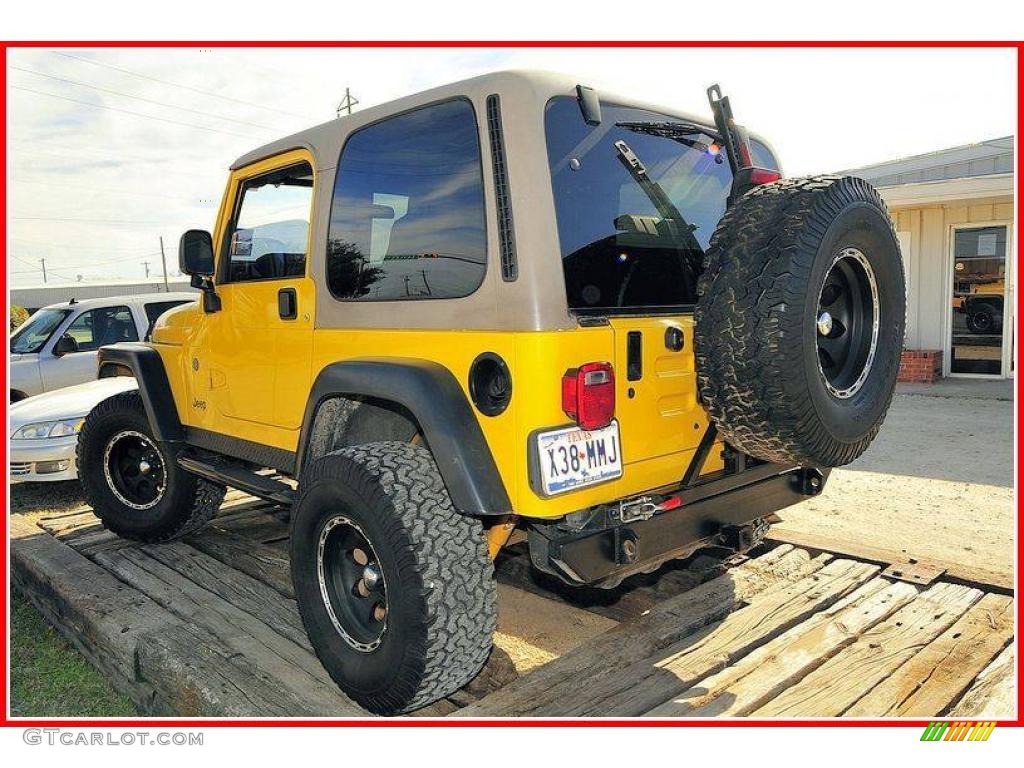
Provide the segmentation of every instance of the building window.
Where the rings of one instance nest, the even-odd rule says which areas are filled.
[[[472,105],[463,98],[411,111],[363,128],[349,138],[340,158],[328,234],[327,273],[329,289],[336,298],[348,301],[375,301],[439,299],[465,297],[480,287],[486,270],[486,234],[481,159],[477,124]]]

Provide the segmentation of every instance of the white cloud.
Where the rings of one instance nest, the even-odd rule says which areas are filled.
[[[348,85],[365,107],[458,79],[501,68],[526,67],[567,71],[586,83],[706,115],[704,89],[719,81],[732,99],[737,118],[772,141],[789,175],[834,170],[1013,133],[1015,122],[1015,60],[1011,51],[948,49],[620,49],[127,49],[98,51],[67,51],[78,59],[43,50],[11,50],[8,57],[10,123],[12,283],[22,285],[39,282],[38,260],[45,257],[50,274],[68,278],[143,277],[143,260],[159,271],[158,236],[163,236],[171,269],[176,270],[176,238],[187,227],[211,228],[230,161],[250,148],[330,117]],[[166,81],[226,97],[214,97],[157,81]]]

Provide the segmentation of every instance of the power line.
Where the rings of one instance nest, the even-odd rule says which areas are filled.
[[[223,116],[159,101],[140,96],[129,94],[95,85],[52,75],[37,71],[12,65],[10,69],[31,74],[37,76],[80,87],[92,89],[97,91],[164,107],[175,109],[202,116],[250,126],[268,131],[281,132],[279,128]]]
[[[243,100],[165,80],[106,63],[63,52],[53,51],[54,54],[95,66],[101,67],[165,85],[182,89],[231,102],[286,115],[306,120],[315,118]]]
[[[96,108],[113,111],[180,126],[252,140],[260,140],[259,138],[194,124],[145,114],[110,106],[80,100],[15,85],[10,85],[11,89],[49,97]]]
[[[94,187],[86,185],[79,185],[14,177],[12,186],[19,184],[37,184],[49,187],[55,187],[86,191],[103,194],[122,195],[134,197],[145,197],[185,202],[187,198],[183,195],[163,195],[156,193],[139,192],[128,190],[117,190]],[[193,205],[202,205],[198,201]]]
[[[14,216],[10,219],[17,221],[41,221],[67,223],[85,223],[126,225],[171,226],[174,222],[169,222],[142,220],[115,220],[83,218],[41,217],[23,216]]]

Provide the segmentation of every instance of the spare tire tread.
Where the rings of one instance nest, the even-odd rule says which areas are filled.
[[[824,428],[807,393],[809,384],[802,361],[802,319],[790,309],[806,305],[806,292],[819,246],[835,216],[849,204],[869,199],[884,212],[884,202],[867,182],[851,177],[817,176],[784,180],[754,188],[728,209],[709,245],[695,309],[695,352],[698,386],[702,402],[726,441],[750,455],[773,462],[837,466],[848,463],[861,454],[877,433],[891,397],[890,391],[881,417],[866,434],[853,442],[839,443]],[[891,369],[881,374],[895,382],[894,361],[878,361]],[[902,322],[895,331],[902,337]]]

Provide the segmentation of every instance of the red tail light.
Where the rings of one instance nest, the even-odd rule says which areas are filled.
[[[749,169],[750,174],[749,179],[750,184],[756,186],[772,183],[781,179],[781,174],[773,170],[753,167]]]
[[[587,363],[578,368],[567,370],[562,379],[562,405],[564,412],[585,430],[599,429],[610,424],[614,416],[615,406],[615,387],[613,367],[608,363]]]

